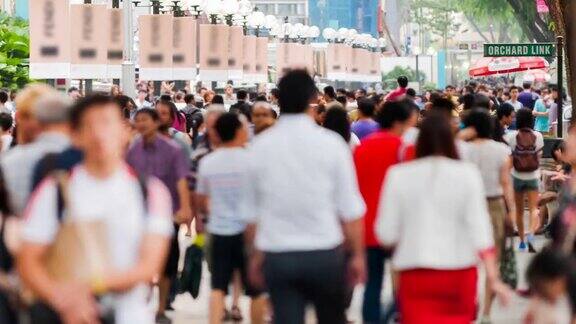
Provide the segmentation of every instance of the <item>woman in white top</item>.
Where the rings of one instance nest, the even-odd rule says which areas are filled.
[[[474,109],[465,117],[464,124],[466,128],[472,130],[475,135],[473,139],[468,142],[468,149],[465,160],[476,165],[481,175],[489,213],[491,221],[497,260],[500,261],[504,253],[506,234],[505,228],[511,228],[514,223],[515,214],[514,193],[510,176],[512,165],[509,148],[506,144],[491,140],[494,122],[486,109]],[[482,323],[489,323],[490,311],[494,295],[490,291],[489,281],[487,283],[483,306]],[[510,205],[510,212],[506,209]]]
[[[512,151],[513,163],[514,167],[511,172],[513,180],[513,185],[515,194],[516,214],[516,220],[519,236],[521,240],[519,247],[520,251],[525,251],[528,247],[528,251],[532,253],[536,252],[533,245],[535,231],[540,227],[538,213],[539,185],[541,174],[539,166],[539,161],[544,144],[543,137],[541,133],[534,131],[534,125],[535,121],[532,111],[526,108],[522,108],[516,112],[516,126],[518,130],[514,130],[509,132],[504,135],[504,139],[508,144]],[[525,230],[524,221],[524,203],[526,197],[529,211],[529,225],[528,230]],[[531,142],[523,145],[529,150],[521,151],[522,147],[519,146],[519,140],[522,142]],[[531,168],[527,168],[526,160],[531,160],[536,163],[530,163]],[[536,153],[530,154],[533,149]],[[519,170],[520,166],[525,168]],[[532,149],[527,147],[532,145]]]
[[[416,148],[416,160],[391,168],[384,183],[375,231],[382,245],[395,248],[392,260],[394,268],[399,271],[399,290],[398,295],[402,320],[404,324],[421,323],[470,323],[475,319],[476,309],[477,265],[479,260],[483,261],[492,290],[506,303],[510,290],[501,282],[497,271],[492,232],[481,177],[475,166],[458,160],[458,156],[449,122],[446,116],[433,113],[423,121]]]

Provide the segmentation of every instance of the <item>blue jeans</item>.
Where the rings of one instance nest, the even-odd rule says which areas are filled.
[[[368,247],[366,250],[368,277],[364,292],[363,304],[362,309],[362,314],[364,323],[380,323],[382,314],[381,311],[382,306],[381,301],[381,293],[383,284],[384,272],[384,265],[385,259],[389,257],[389,252],[386,251],[380,248]]]

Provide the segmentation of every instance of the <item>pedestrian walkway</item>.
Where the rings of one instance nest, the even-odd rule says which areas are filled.
[[[186,324],[191,323],[204,324],[208,324],[208,308],[210,289],[210,275],[205,265],[199,298],[195,300],[188,294],[184,294],[177,296],[175,303],[173,304],[175,311],[168,312],[168,316],[173,319],[173,324]],[[496,302],[493,308],[492,324],[519,324],[523,322],[522,320],[529,300],[516,295],[512,300],[511,306],[505,309]],[[348,314],[350,320],[356,323],[361,323],[361,312],[363,287],[358,286],[355,291],[351,307]],[[526,289],[525,272],[527,267],[533,254],[517,252],[516,257],[519,275],[519,289]],[[240,307],[245,318],[242,323],[249,324],[249,298],[241,297]],[[386,304],[390,303],[391,299],[391,287],[389,274],[387,271],[383,299]],[[479,300],[482,300],[484,286],[483,271],[481,271],[478,282],[480,291]],[[536,248],[539,250],[545,245],[547,240],[541,236],[536,237]],[[180,242],[182,247],[186,247],[191,240],[181,235]],[[310,310],[307,323],[314,323],[314,317]],[[518,239],[515,237],[515,247],[518,247]],[[230,305],[230,300],[227,300],[227,305]]]

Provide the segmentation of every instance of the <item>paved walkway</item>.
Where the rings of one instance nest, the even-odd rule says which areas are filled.
[[[204,324],[208,322],[209,271],[204,271],[200,295],[197,300],[193,300],[189,294],[179,295],[174,304],[175,312],[168,312],[168,316],[172,318],[174,324]],[[519,297],[515,297],[508,308],[503,308],[496,303],[493,309],[493,313],[492,320],[494,324],[510,324],[521,323],[528,301]],[[358,287],[355,292],[351,308],[348,317],[356,323],[361,323],[362,287]],[[526,287],[524,276],[525,270],[531,258],[531,254],[516,252],[520,281],[520,289]],[[385,286],[383,297],[385,302],[390,302],[391,298],[390,278],[387,272]],[[244,315],[248,316],[249,299],[243,297],[241,300],[241,308]],[[539,249],[546,243],[543,237],[537,237],[536,246]],[[479,289],[483,295],[483,281],[484,274],[481,270],[479,284]],[[314,323],[312,311],[310,313],[308,323]],[[182,245],[186,244],[186,239],[182,238]],[[249,323],[248,317],[242,323]]]

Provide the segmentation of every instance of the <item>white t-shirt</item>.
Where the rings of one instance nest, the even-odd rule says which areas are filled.
[[[207,229],[209,233],[219,235],[236,235],[242,233],[245,229],[249,215],[247,195],[249,194],[249,157],[245,148],[219,148],[202,159],[199,164],[197,192],[209,197],[209,213]]]
[[[9,134],[4,134],[6,135],[2,135],[0,138],[2,145],[0,153],[1,152],[5,152],[9,150],[13,140],[13,136]]]
[[[349,143],[348,143],[352,151],[354,151],[357,146],[360,145],[361,142],[357,135],[352,132],[351,133],[351,137]]]
[[[108,230],[107,234],[113,271],[125,271],[136,265],[139,258],[141,241],[145,233],[151,233],[169,237],[173,231],[171,201],[169,192],[159,180],[151,178],[148,185],[148,215],[145,215],[145,208],[138,180],[125,166],[106,179],[97,179],[87,173],[83,166],[78,166],[72,172],[69,184],[70,205],[74,212],[66,216],[79,220],[101,220],[105,222]],[[56,185],[52,179],[46,179],[32,195],[24,216],[26,220],[22,233],[24,241],[42,244],[50,244],[55,240],[59,226],[57,212]],[[115,309],[116,323],[122,324],[143,323],[154,323],[154,311],[147,307],[148,286],[143,283],[126,292],[110,296],[111,302]]]
[[[466,160],[475,164],[478,168],[482,177],[486,196],[489,197],[495,197],[503,195],[503,189],[500,183],[500,178],[502,167],[510,155],[510,149],[507,145],[491,140],[487,140],[479,142],[469,142]]]
[[[540,179],[541,175],[540,169],[532,172],[518,172],[513,167],[512,172],[512,176],[518,179],[523,180],[529,180]],[[516,144],[516,137],[518,133],[518,130],[512,130],[503,135],[504,139],[512,151],[514,151]],[[544,146],[544,141],[543,136],[540,132],[532,131],[536,136],[536,150],[542,150]]]

